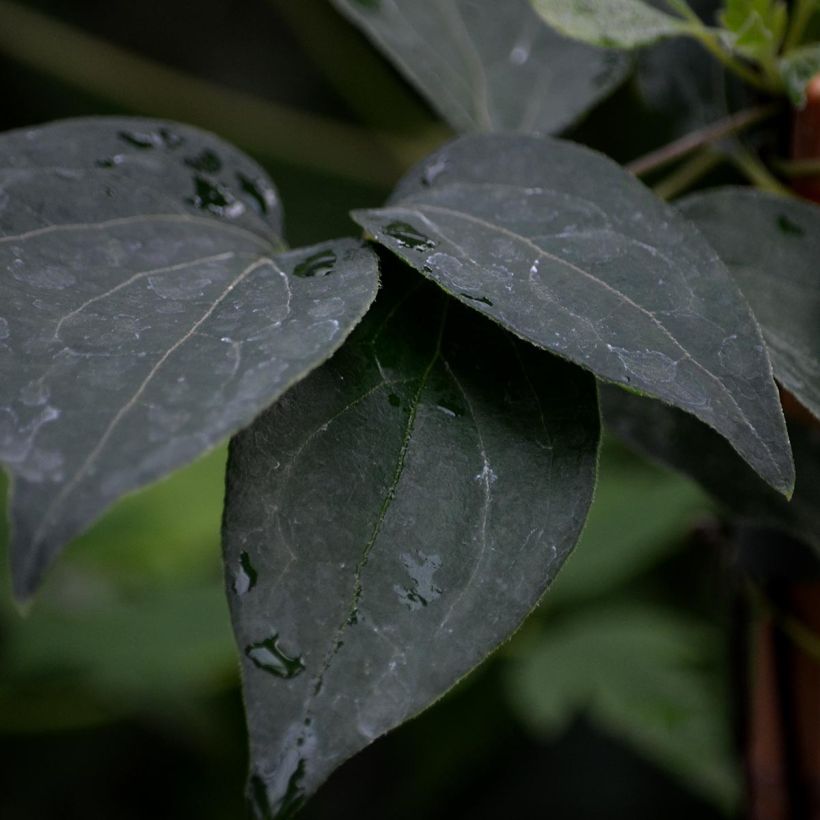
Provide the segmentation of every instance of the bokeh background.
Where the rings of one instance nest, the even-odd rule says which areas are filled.
[[[628,453],[616,441],[606,440],[594,509],[581,543],[545,599],[517,635],[439,703],[341,768],[302,813],[306,820],[401,818],[711,818],[737,815],[742,782],[733,727],[738,724],[733,670],[735,579],[727,568],[717,513],[696,486]],[[219,532],[226,450],[221,448],[175,476],[120,503],[59,560],[34,603],[23,613],[12,603],[5,552],[6,524],[0,528],[0,813],[3,820],[129,820],[133,818],[219,820],[241,819],[247,753],[238,671],[221,576]],[[118,113],[166,117],[201,125],[237,143],[270,170],[285,203],[287,239],[293,246],[356,232],[347,210],[381,203],[404,168],[449,136],[447,130],[383,59],[323,0],[142,0],[138,3],[95,0],[0,0],[0,121],[4,130],[67,117]],[[696,87],[657,85],[665,53],[650,55],[637,76],[575,129],[575,136],[627,160],[675,135],[683,125],[675,95],[697,95]],[[708,105],[684,109],[709,119]],[[690,67],[690,51],[671,55]]]

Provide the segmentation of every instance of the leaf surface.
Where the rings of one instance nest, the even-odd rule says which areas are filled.
[[[223,543],[234,627],[243,655],[244,689],[251,744],[251,793],[259,817],[287,816],[345,759],[428,706],[507,638],[534,606],[577,539],[592,496],[598,429],[594,382],[587,374],[514,339],[445,297],[433,287],[412,281],[383,290],[372,312],[337,354],[232,441]]]
[[[0,137],[0,286],[0,458],[13,476],[10,550],[16,595],[30,596],[49,562],[64,544],[87,528],[114,500],[186,464],[253,419],[268,404],[338,347],[374,297],[378,276],[375,256],[352,239],[286,253],[281,250],[281,213],[275,191],[259,167],[225,143],[198,130],[168,123],[106,119],[70,121]]]
[[[780,60],[779,65],[781,75],[792,103],[800,108],[806,106],[807,96],[807,86],[809,82],[816,74],[820,73],[820,44],[816,43],[792,51]]]
[[[543,24],[525,0],[434,0],[422,3],[412,0],[334,0],[334,4],[372,39],[429,100],[456,131],[503,130],[554,132],[566,127],[613,90],[624,77],[629,63],[616,53],[593,49],[560,36]]]
[[[740,520],[780,529],[820,550],[820,430],[793,423],[788,426],[795,460],[796,476],[795,490],[790,502],[770,488],[736,456],[725,440],[691,416],[652,400],[629,394],[610,385],[599,385],[603,419],[614,433],[641,452],[693,478]]]
[[[820,264],[820,208],[812,204],[748,188],[726,188],[691,196],[677,203],[684,214],[698,226],[724,261],[750,304],[762,328],[776,378],[820,419],[820,280],[817,275]]]
[[[686,35],[693,31],[693,25],[680,18],[666,13],[638,0],[531,0],[532,6],[548,24],[567,36],[595,46],[629,49],[650,44],[662,38]]]
[[[576,362],[602,378],[655,397],[690,412],[724,435],[744,458],[774,487],[787,494],[793,485],[793,468],[782,413],[762,337],[748,306],[723,264],[698,230],[615,163],[581,146],[545,137],[505,135],[476,135],[453,142],[407,174],[386,208],[354,212],[354,218],[379,242],[453,295],[526,340]]]

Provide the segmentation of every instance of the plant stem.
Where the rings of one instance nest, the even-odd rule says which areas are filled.
[[[711,144],[725,137],[738,132],[775,114],[778,110],[778,105],[769,105],[742,110],[686,135],[627,164],[626,168],[637,176],[641,176],[665,166],[706,145]]]
[[[288,162],[366,184],[389,187],[408,165],[425,154],[430,147],[424,139],[416,141],[370,131],[230,89],[162,65],[10,1],[0,0],[0,52],[16,61],[107,100],[127,110],[152,116],[181,119],[217,132],[260,157]]]
[[[795,196],[793,191],[783,185],[765,166],[760,159],[739,143],[727,153],[728,157],[745,176],[759,189],[791,198]]]
[[[804,32],[815,10],[816,6],[815,0],[797,0],[792,14],[791,14],[789,26],[786,36],[783,43],[783,52],[787,53],[799,45]]]
[[[714,56],[728,69],[750,85],[760,90],[768,93],[777,92],[781,89],[782,84],[778,76],[769,74],[763,76],[756,72],[726,50],[720,41],[717,33],[704,27],[700,30],[693,32],[693,36]]]
[[[820,158],[815,159],[798,159],[794,160],[782,159],[777,160],[773,163],[779,172],[787,176],[792,178],[816,176],[820,175]]]
[[[661,198],[667,200],[673,199],[691,187],[706,174],[724,161],[722,154],[708,147],[702,149],[696,153],[671,174],[666,177],[653,187],[653,191]]]

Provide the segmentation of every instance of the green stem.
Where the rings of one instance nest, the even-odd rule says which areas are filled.
[[[672,200],[693,186],[704,176],[724,161],[722,154],[709,148],[704,148],[695,154],[671,174],[652,187],[655,194],[665,200]]]
[[[764,92],[773,93],[780,91],[781,83],[778,76],[772,76],[770,72],[763,76],[756,72],[726,50],[720,41],[718,34],[704,27],[699,30],[693,31],[693,36],[714,56],[728,69],[750,85]]]
[[[799,45],[806,27],[811,19],[816,8],[816,0],[797,0],[795,7],[791,15],[789,26],[783,45],[783,53],[787,53]]]
[[[808,177],[820,175],[820,158],[814,158],[812,159],[798,159],[794,160],[784,159],[778,159],[773,163],[779,172],[791,178]]]
[[[405,168],[427,151],[428,145],[377,132],[373,132],[233,90],[168,67],[94,37],[81,30],[7,0],[0,0],[0,53],[43,74],[50,75],[129,111],[152,116],[183,120],[217,132],[260,157],[291,163],[367,184],[390,187]]]
[[[782,184],[765,166],[760,159],[739,143],[728,152],[727,156],[744,175],[759,189],[788,197],[794,197],[794,192]]]
[[[780,109],[775,105],[767,105],[742,110],[686,135],[627,164],[625,168],[638,176],[642,176],[660,168],[696,150],[747,128],[774,115]]]

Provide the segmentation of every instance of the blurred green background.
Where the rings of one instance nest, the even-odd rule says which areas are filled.
[[[732,590],[712,535],[717,525],[711,505],[692,484],[633,457],[614,441],[606,440],[594,510],[581,543],[538,610],[509,643],[437,705],[342,767],[303,812],[306,820],[357,818],[654,818],[727,817],[737,813],[741,780],[732,735],[732,701],[728,668]],[[219,531],[226,450],[222,447],[174,477],[121,503],[66,552],[31,607],[22,614],[11,601],[5,552],[6,522],[0,531],[3,582],[0,603],[0,815],[4,820],[163,818],[217,820],[242,817],[246,751],[238,670],[221,578]],[[2,124],[6,130],[69,116],[120,113],[169,117],[202,125],[237,143],[265,165],[283,194],[288,238],[292,246],[355,232],[347,209],[380,203],[401,171],[449,134],[417,96],[325,0],[214,0],[125,3],[96,0],[0,2],[0,70],[3,80]],[[676,109],[649,111],[650,128],[635,130],[630,113],[647,104],[634,80],[577,129],[578,136],[626,159],[674,135]]]

